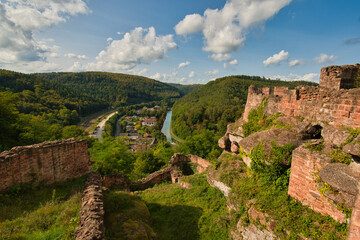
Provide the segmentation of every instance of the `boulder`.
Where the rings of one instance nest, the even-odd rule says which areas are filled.
[[[222,137],[218,140],[218,143],[219,147],[227,151],[230,151],[231,147],[231,142],[228,135],[226,135]]]
[[[356,197],[359,191],[358,186],[360,180],[357,175],[348,165],[341,163],[331,163],[321,169],[319,173],[320,178],[326,183],[330,185],[335,191],[330,190],[324,193],[326,197],[341,205],[345,205],[347,207],[353,207],[356,199]]]
[[[344,129],[335,128],[335,127],[328,125],[324,125],[323,129],[321,134],[324,139],[325,143],[325,144],[329,144],[337,146],[339,146],[347,141],[350,136],[351,138],[351,136],[350,132]]]
[[[275,142],[277,146],[282,146],[286,144],[292,144],[296,146],[294,147],[300,146],[303,142],[302,135],[292,131],[282,128],[273,128],[271,129],[254,133],[240,141],[239,144],[241,150],[248,154],[252,148],[256,147],[259,143],[263,143],[264,145],[265,154],[268,155],[271,149],[271,142]]]
[[[351,143],[347,144],[343,147],[343,151],[346,153],[348,153],[354,156],[360,157],[360,134],[358,137],[354,139]]]
[[[232,142],[231,145],[231,152],[238,154],[239,152],[239,146],[237,142]]]

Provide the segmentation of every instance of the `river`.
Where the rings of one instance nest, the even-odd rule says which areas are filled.
[[[162,128],[161,131],[166,137],[168,142],[173,143],[172,138],[170,134],[170,130],[171,120],[172,112],[170,111],[168,111]]]

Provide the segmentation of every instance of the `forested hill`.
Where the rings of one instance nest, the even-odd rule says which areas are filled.
[[[180,91],[176,88],[167,84],[151,79],[144,77],[117,73],[97,72],[81,72],[77,73],[50,73],[32,74],[35,76],[44,80],[48,80],[55,86],[64,86],[73,90],[85,93],[93,97],[99,101],[105,102],[113,106],[117,106],[147,102],[153,101],[157,101],[165,99],[177,98],[181,96]]]
[[[167,104],[182,96],[182,92],[173,86],[143,77],[131,75],[100,72],[24,74],[0,69],[0,151],[4,150],[17,145],[25,145],[63,138],[78,136],[83,131],[75,126],[79,121],[81,117],[105,109],[139,103],[153,102],[158,104],[162,101]]]
[[[248,88],[250,85],[267,86],[271,87],[276,86],[286,86],[293,88],[299,85],[317,85],[316,83],[301,81],[288,81],[272,80],[254,76],[242,76],[234,76],[224,77],[210,82],[180,99],[176,101],[172,109],[172,129],[175,135],[183,139],[192,135],[194,131],[199,131],[203,129],[213,130],[216,134],[221,135],[225,134],[227,123],[233,122],[241,116],[247,99]]]

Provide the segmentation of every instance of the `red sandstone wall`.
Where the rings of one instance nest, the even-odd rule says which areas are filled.
[[[303,145],[293,151],[292,155],[292,159],[291,170],[288,194],[292,197],[300,201],[305,205],[308,206],[315,211],[320,213],[324,215],[329,215],[337,221],[345,222],[346,218],[342,211],[338,210],[335,204],[334,204],[320,193],[317,186],[316,182],[318,175],[318,171],[323,167],[327,165],[331,160],[327,157],[316,152],[313,152],[307,149]]]
[[[89,172],[90,162],[88,152],[88,144],[86,140],[72,139],[65,140],[41,143],[36,145],[15,147],[10,150],[0,153],[0,191],[4,190],[15,184],[22,183],[27,183],[33,181],[36,183],[43,181],[47,184],[64,181],[70,179],[82,176]]]
[[[266,114],[270,115],[279,112],[285,116],[290,116],[294,117],[299,116],[311,121],[324,121],[336,127],[343,126],[349,126],[355,128],[360,128],[360,89],[340,90],[338,91],[330,89],[318,87],[302,86],[299,87],[294,90],[289,90],[283,87],[279,88],[274,88],[274,94],[267,95],[262,93],[260,90],[254,91],[254,85],[249,90],[247,102],[244,113],[244,120],[248,121],[248,115],[251,110],[257,108],[260,104],[263,98],[268,97],[268,103],[265,109]]]
[[[82,203],[80,213],[80,222],[79,226],[76,231],[76,240],[101,240],[105,238],[104,217],[105,214],[104,207],[102,189],[102,184],[101,186],[102,179],[99,173],[93,172],[89,174],[86,184],[85,182],[85,189],[83,193]]]
[[[325,67],[321,69],[320,82],[320,86],[336,90],[343,89],[347,89],[354,88],[354,79],[355,79],[360,75],[358,75],[360,71],[360,67],[359,63],[354,65],[350,65],[334,66]]]
[[[351,218],[349,231],[348,233],[347,240],[359,240],[360,238],[360,195],[358,195],[356,201],[355,200],[355,205],[353,209]]]

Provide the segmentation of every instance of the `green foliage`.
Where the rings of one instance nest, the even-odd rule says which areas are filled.
[[[154,235],[153,231],[150,226],[150,214],[148,209],[144,203],[138,197],[131,195],[127,193],[119,192],[105,192],[104,195],[105,221],[106,239],[117,239],[115,240],[122,239],[126,240],[133,239],[150,239],[147,237]]]
[[[310,239],[318,240],[331,239],[331,240],[338,239],[346,239],[348,227],[346,223],[342,224],[337,222],[330,217],[317,213],[293,199],[287,194],[287,189],[279,188],[275,182],[271,183],[256,175],[256,176],[243,178],[234,185],[232,189],[235,199],[239,204],[240,209],[244,208],[246,209],[240,217],[241,218],[247,219],[248,202],[251,200],[254,204],[255,208],[265,213],[267,213],[276,224],[274,231],[280,239],[301,239],[298,234]],[[286,234],[290,232],[290,235]]]
[[[163,185],[137,193],[138,196],[145,202],[148,207],[152,217],[152,221],[151,225],[160,240],[165,239],[227,239],[229,238],[229,226],[230,222],[228,218],[228,211],[226,205],[226,199],[219,190],[211,187],[207,183],[205,175],[194,175],[190,177],[190,182],[193,187],[188,190],[183,189],[178,186],[173,184],[169,185]]]
[[[340,148],[336,148],[331,150],[330,156],[333,160],[333,161],[346,164],[349,165],[352,161],[352,159],[350,155],[346,153],[344,153]]]
[[[312,144],[311,140],[308,141],[305,147],[310,150],[313,151],[319,152],[323,150],[324,146],[324,140],[322,137],[322,141],[318,144]]]
[[[214,132],[209,130],[204,129],[206,130],[201,130],[198,134],[191,136],[191,135],[187,137],[185,141],[178,146],[177,151],[186,154],[191,154],[195,155],[211,160],[215,160],[221,153],[221,151],[217,143],[217,137],[216,137]]]
[[[275,114],[271,116],[265,117],[264,112],[264,108],[266,107],[267,103],[267,99],[264,99],[260,105],[257,109],[252,109],[249,114],[248,117],[248,122],[244,123],[242,127],[243,129],[244,136],[246,137],[252,134],[253,133],[265,130],[270,128],[274,126],[280,127],[284,127],[282,123],[275,122],[277,118],[280,117],[280,113]]]
[[[250,157],[252,159],[251,164],[251,169],[262,178],[266,181],[270,183],[275,183],[278,187],[283,188],[287,188],[289,179],[292,151],[295,148],[293,144],[287,144],[283,146],[276,146],[275,142],[271,142],[271,148],[269,156],[266,156],[264,149],[264,145],[265,144],[261,143],[253,149],[251,150]]]
[[[260,77],[242,76],[229,76],[212,81],[202,86],[198,89],[177,100],[172,109],[172,129],[174,134],[180,138],[184,139],[189,136],[195,134],[202,129],[209,129],[215,131],[218,136],[224,135],[226,131],[226,127],[229,122],[233,122],[241,116],[245,105],[249,86],[253,84],[266,87],[277,86],[286,86],[293,88],[299,85],[314,85],[316,84],[301,81],[293,82],[289,82],[265,79]]]
[[[94,162],[92,166],[92,170],[98,172],[103,175],[106,175],[116,173],[121,173],[127,176],[129,176],[133,169],[133,165],[135,160],[135,155],[131,154],[128,148],[120,137],[114,140],[105,138],[102,142],[96,141],[94,142],[92,147],[89,150],[92,162]]]
[[[81,193],[85,178],[72,180],[64,184],[57,184],[50,186],[40,186],[33,188],[28,186],[14,189],[10,191],[0,194],[0,233],[1,239],[27,239],[31,240],[36,239],[74,239],[75,230],[79,223],[79,212],[81,205]]]

